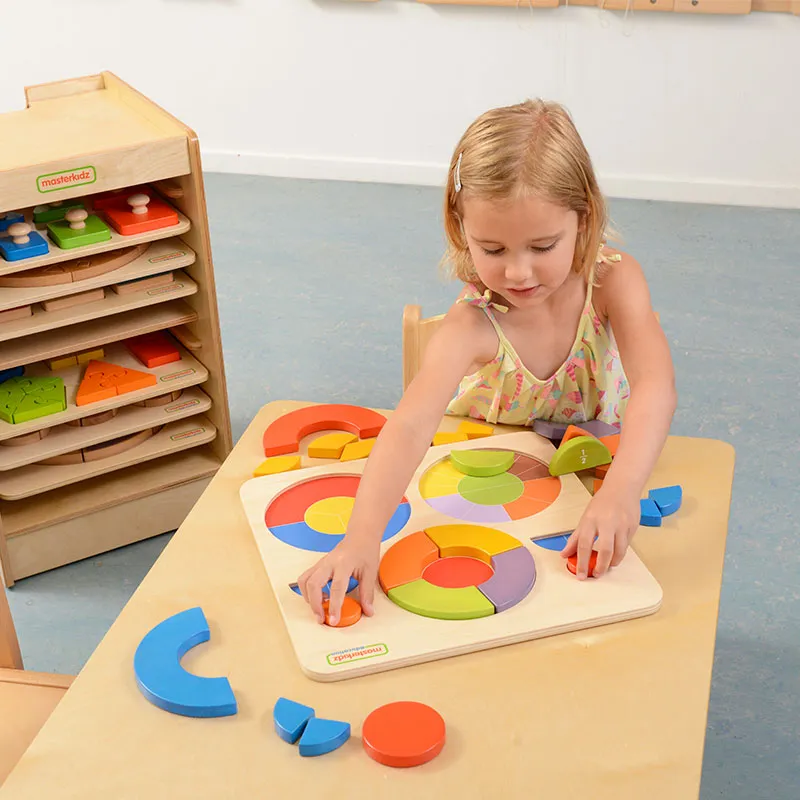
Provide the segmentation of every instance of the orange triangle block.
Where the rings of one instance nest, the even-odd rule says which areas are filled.
[[[116,365],[98,361],[90,361],[87,366],[76,396],[76,404],[80,406],[112,398],[125,393],[136,391],[156,385],[157,381],[154,375]]]

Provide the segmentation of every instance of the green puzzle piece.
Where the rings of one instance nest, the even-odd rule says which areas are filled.
[[[37,224],[44,224],[64,219],[66,212],[72,209],[84,209],[85,207],[83,202],[79,200],[68,200],[57,206],[48,204],[37,206],[33,209],[33,221]]]
[[[18,424],[66,410],[66,397],[63,379],[48,377],[15,377],[0,384],[0,419],[10,424]]]
[[[561,445],[551,459],[549,469],[551,475],[558,476],[611,463],[612,459],[611,453],[604,443],[591,436],[578,436]]]
[[[85,221],[85,227],[80,229],[71,229],[69,221],[61,220],[49,223],[47,227],[51,238],[61,249],[69,249],[110,240],[111,236],[110,228],[98,217],[90,214]]]
[[[514,453],[510,451],[501,451],[482,449],[466,450],[453,450],[450,454],[450,461],[455,468],[466,475],[478,477],[489,477],[506,472],[513,465]]]

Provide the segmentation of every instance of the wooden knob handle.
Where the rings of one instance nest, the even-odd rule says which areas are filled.
[[[133,214],[140,215],[147,213],[147,207],[150,201],[150,197],[142,193],[136,194],[129,197],[127,201],[131,208]]]
[[[28,243],[30,239],[29,235],[32,229],[30,224],[22,222],[18,222],[10,225],[7,230],[14,243],[19,245]]]
[[[71,209],[65,214],[65,218],[69,223],[71,229],[78,230],[85,228],[85,221],[88,216],[88,212],[84,209]]]

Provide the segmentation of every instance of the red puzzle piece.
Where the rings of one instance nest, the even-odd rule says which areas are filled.
[[[101,201],[102,212],[109,224],[122,235],[134,235],[179,224],[179,218],[177,212],[168,204],[151,193],[142,192],[140,193],[127,193],[115,198],[107,198]]]
[[[129,351],[145,366],[150,369],[176,361],[182,360],[180,353],[167,335],[161,332],[154,332],[127,340],[125,344]]]
[[[264,452],[267,457],[298,452],[300,440],[311,433],[326,430],[341,430],[350,432],[362,439],[376,437],[387,420],[384,416],[375,411],[358,406],[343,404],[326,404],[298,409],[281,417],[268,426],[263,436],[263,444]]]

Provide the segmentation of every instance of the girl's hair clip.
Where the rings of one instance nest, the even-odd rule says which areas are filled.
[[[457,193],[461,191],[462,187],[460,176],[460,169],[462,160],[463,152],[459,154],[456,166],[455,167],[454,173],[455,192]]]

